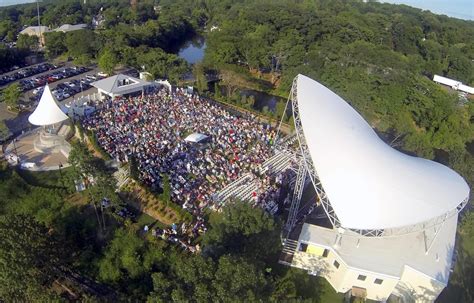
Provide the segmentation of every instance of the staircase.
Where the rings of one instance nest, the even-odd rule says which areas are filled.
[[[285,241],[279,260],[279,263],[285,265],[291,265],[294,254],[296,251],[298,247],[298,241],[287,238]]]

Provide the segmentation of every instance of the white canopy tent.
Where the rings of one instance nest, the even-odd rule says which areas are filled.
[[[203,134],[197,133],[193,133],[189,135],[185,138],[185,140],[186,142],[199,143],[207,139],[208,137],[208,136]]]
[[[370,126],[352,107],[336,94],[321,84],[303,75],[298,75],[296,82],[297,91],[296,96],[304,139],[311,159],[304,160],[311,161],[318,178],[342,227],[353,229],[383,229],[404,227],[421,223],[446,214],[466,202],[469,195],[469,187],[463,178],[451,169],[436,162],[407,155],[394,149],[382,141]]]
[[[29,122],[34,125],[43,126],[55,124],[63,121],[68,119],[68,116],[64,113],[54,97],[51,92],[49,85],[46,85],[38,105],[32,114],[28,118]]]

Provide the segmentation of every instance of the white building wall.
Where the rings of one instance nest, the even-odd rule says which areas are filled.
[[[414,269],[409,266],[405,266],[405,267],[400,280],[396,288],[396,292],[400,295],[405,298],[405,302],[410,302],[423,303],[434,302],[434,301],[446,286],[438,281],[433,279],[426,275]]]
[[[453,88],[457,88],[461,83],[461,82],[451,79],[437,75],[434,75],[433,80],[435,82],[449,86]]]
[[[398,278],[369,272],[347,266],[342,258],[330,248],[328,248],[330,251],[327,257],[317,256],[300,251],[296,252],[293,259],[292,266],[318,273],[318,276],[324,277],[338,293],[345,293],[351,290],[353,286],[366,289],[367,291],[367,298],[372,300],[383,301],[387,299],[393,291],[399,280]],[[358,275],[366,275],[365,281],[358,280]],[[382,284],[374,284],[376,278],[383,280]],[[334,265],[334,260],[339,263],[338,269]],[[313,244],[311,245],[318,246]]]

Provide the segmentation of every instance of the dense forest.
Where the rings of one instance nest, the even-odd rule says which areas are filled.
[[[242,106],[247,105],[234,90],[248,87],[283,96],[288,94],[293,78],[300,73],[318,80],[350,102],[392,146],[409,153],[442,162],[462,174],[473,189],[474,179],[474,101],[431,81],[434,74],[450,77],[474,86],[474,22],[450,18],[402,5],[393,5],[374,2],[331,0],[182,0],[140,1],[132,8],[128,0],[97,1],[45,0],[40,3],[42,24],[54,28],[63,24],[90,23],[95,19],[104,20],[97,28],[69,33],[47,32],[45,53],[48,58],[69,58],[80,64],[97,63],[108,72],[118,65],[143,67],[156,78],[168,78],[178,84],[186,72],[193,71],[200,91],[213,97]],[[137,223],[123,222],[110,214],[108,233],[101,233],[89,204],[73,204],[72,177],[68,174],[50,184],[3,167],[0,173],[0,228],[5,236],[0,241],[0,256],[4,256],[8,248],[15,247],[20,253],[0,260],[0,298],[16,301],[58,299],[48,286],[68,270],[98,281],[107,296],[113,293],[121,300],[134,299],[153,302],[186,301],[207,302],[211,300],[233,302],[239,298],[245,301],[283,301],[293,299],[313,301],[322,295],[317,280],[297,271],[277,266],[275,261],[279,240],[279,223],[259,212],[255,213],[244,206],[227,209],[224,214],[211,217],[211,229],[202,240],[203,254],[198,256],[184,254],[174,247],[144,237]],[[17,33],[26,25],[36,25],[36,3],[0,8],[0,40],[18,43],[14,49],[0,43],[0,69],[22,63],[26,54],[39,51]],[[440,302],[472,302],[474,260],[474,215],[466,211],[463,215],[458,240],[458,261],[449,286],[440,297]],[[207,46],[203,62],[192,67],[174,53],[177,47],[196,34],[204,35]],[[218,89],[210,89],[202,78],[211,73],[219,75]],[[270,117],[279,118],[285,109],[278,105]],[[62,249],[49,250],[44,242],[60,245]],[[18,266],[7,270],[1,265],[19,261]],[[44,253],[50,261],[33,259]],[[92,301],[98,298],[90,294],[82,297]],[[30,249],[21,241],[28,241],[35,249]],[[19,238],[18,230],[26,231]],[[229,93],[222,95],[220,87]]]

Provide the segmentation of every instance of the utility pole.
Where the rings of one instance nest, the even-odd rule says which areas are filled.
[[[41,31],[40,15],[39,8],[39,0],[36,0],[37,6],[37,14],[38,24],[39,38],[40,46],[43,46],[43,37]]]

